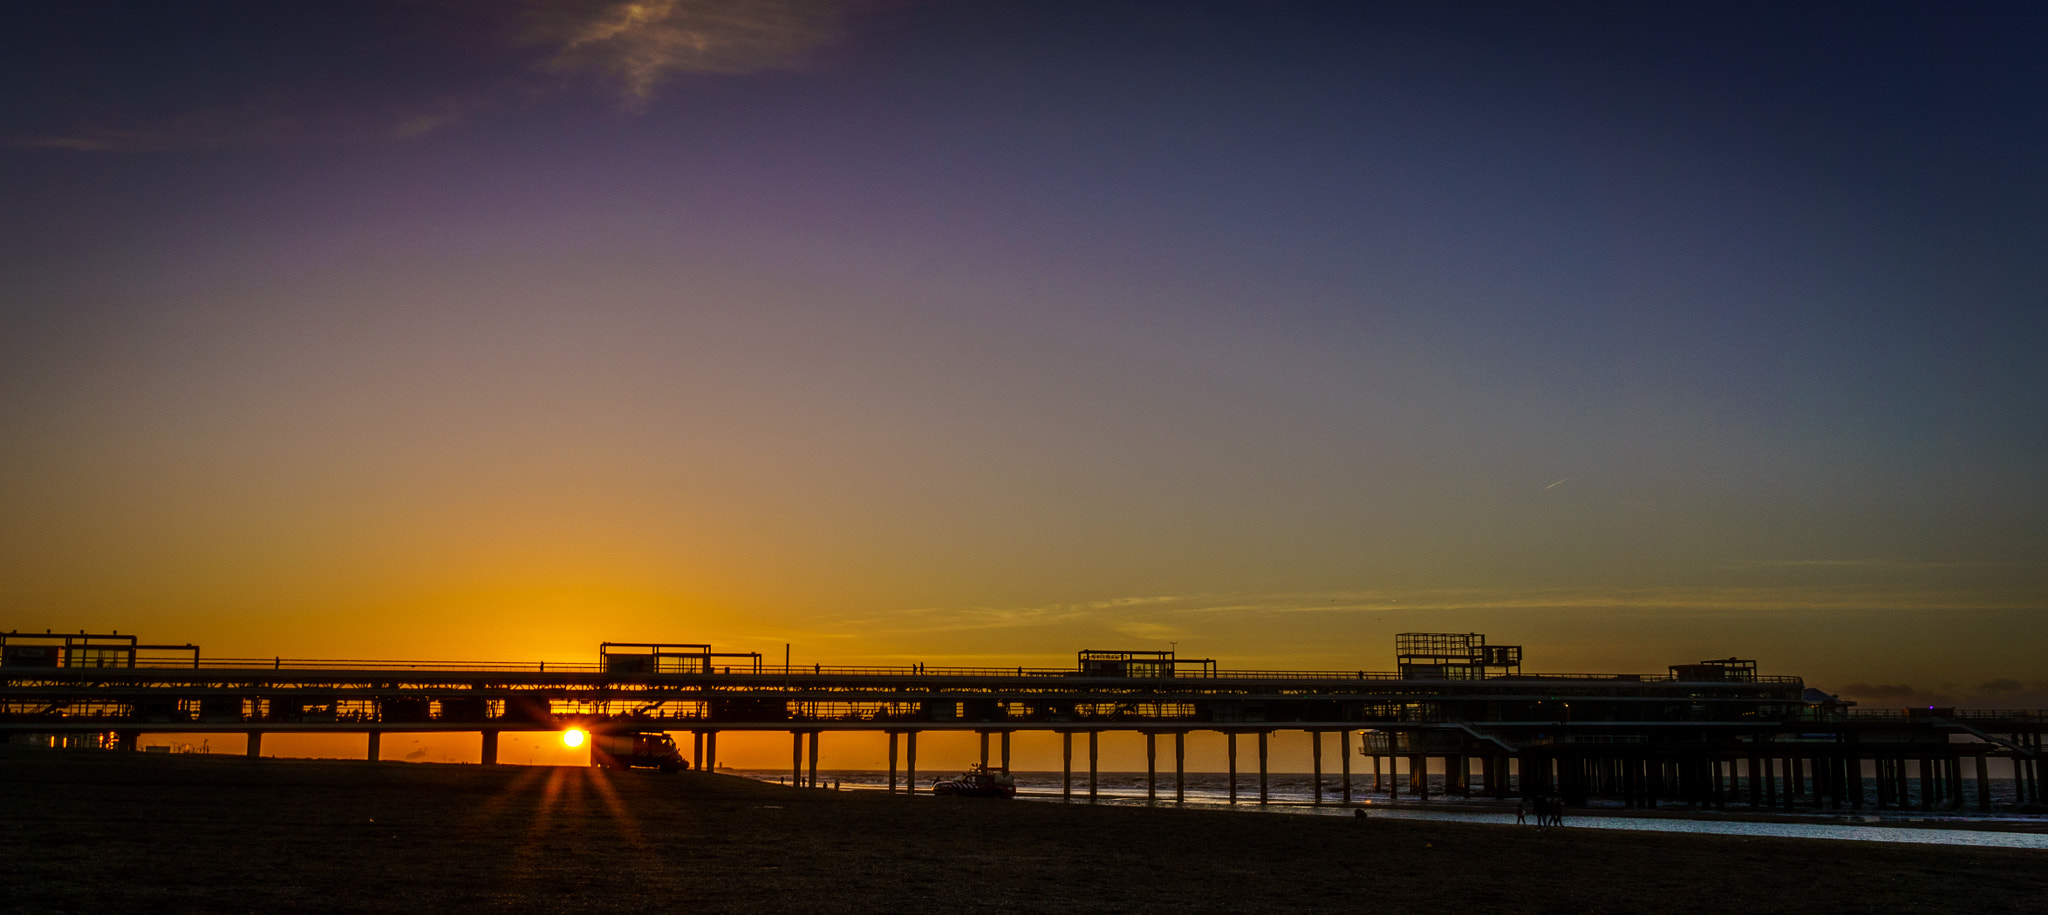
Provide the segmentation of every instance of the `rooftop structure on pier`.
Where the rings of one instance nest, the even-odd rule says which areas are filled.
[[[1491,676],[1514,676],[1520,674],[1521,646],[1488,645],[1483,634],[1429,633],[1409,632],[1396,635],[1397,664],[1401,677],[1407,679],[1481,680]]]
[[[1171,678],[1177,676],[1180,666],[1189,665],[1198,668],[1197,676],[1214,676],[1218,663],[1213,659],[1176,659],[1174,651],[1129,651],[1083,650],[1079,652],[1079,672],[1085,676],[1147,678]]]
[[[40,634],[16,631],[0,632],[0,666],[16,667],[83,668],[132,668],[143,664],[161,663],[168,654],[197,667],[199,650],[197,645],[160,645],[140,644],[136,635],[123,635],[116,632],[96,634],[80,630],[77,634],[46,631]]]

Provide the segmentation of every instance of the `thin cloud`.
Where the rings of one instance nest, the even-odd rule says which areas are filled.
[[[1178,627],[1149,622],[1131,622],[1115,626],[1116,633],[1136,639],[1151,641],[1162,641],[1185,635]]]
[[[1856,568],[1875,567],[1909,569],[1929,569],[1970,568],[1999,565],[1999,563],[1986,560],[1945,561],[1867,559],[1787,559],[1753,560],[1738,564],[1742,566],[1757,566],[1783,568]]]
[[[1967,689],[1948,684],[1928,687],[1905,684],[1874,684],[1855,681],[1839,686],[1839,695],[1869,708],[1955,707],[1989,709],[2036,709],[2048,707],[2048,681],[2038,680],[2028,683],[2000,678]]]
[[[299,106],[286,107],[270,102],[231,110],[221,109],[190,112],[146,128],[89,127],[66,133],[37,135],[15,140],[14,146],[92,152],[151,152],[275,146],[311,142],[349,142],[370,139],[403,140],[423,136],[464,120],[474,110],[483,107],[483,100],[446,97],[379,112],[329,111],[314,113]]]
[[[1779,588],[1576,590],[1460,589],[1335,593],[1216,594],[1148,595],[1023,607],[960,606],[910,608],[832,620],[833,631],[904,636],[984,630],[1012,630],[1094,623],[1121,634],[1148,637],[1189,632],[1188,619],[1215,616],[1282,617],[1309,614],[1349,617],[1390,613],[1415,614],[1573,610],[1615,613],[1655,612],[1666,619],[1678,615],[1708,618],[1725,615],[1778,614],[1789,611],[1851,615],[1888,612],[2027,610],[2032,604],[1957,600],[1940,592]]]
[[[143,128],[91,127],[65,133],[40,135],[15,140],[13,146],[91,152],[147,152],[268,145],[309,135],[309,126],[303,119],[255,111],[203,111],[187,114],[154,126]]]
[[[532,4],[528,12],[528,40],[553,49],[547,65],[557,72],[592,72],[612,81],[627,104],[640,107],[652,99],[661,83],[678,74],[740,74],[799,66],[813,50],[837,37],[844,4],[821,0],[592,0],[585,2]]]
[[[850,3],[821,0],[460,0],[434,4],[400,4],[411,15],[376,40],[407,48],[415,57],[444,58],[458,63],[427,68],[431,79],[386,81],[372,61],[357,61],[361,79],[337,81],[325,73],[287,67],[239,75],[222,89],[202,80],[211,96],[188,98],[182,111],[175,101],[164,111],[34,132],[0,141],[16,147],[105,153],[416,140],[502,109],[556,97],[589,76],[604,95],[628,112],[643,111],[674,78],[695,74],[730,76],[805,66],[816,50],[839,38]],[[280,25],[274,40],[285,45],[321,40]],[[236,48],[220,48],[214,59],[236,55]]]
[[[1182,596],[1128,596],[1093,601],[1021,607],[964,606],[905,608],[884,613],[834,619],[829,627],[836,632],[858,632],[864,635],[888,634],[900,636],[992,630],[1009,630],[1060,626],[1080,621],[1117,619],[1124,613],[1151,608],[1164,608],[1189,598]]]
[[[1347,614],[1424,611],[1433,612],[1543,610],[1585,610],[1687,612],[1696,613],[1806,611],[1862,612],[1885,611],[1971,611],[2027,609],[2035,605],[2024,601],[1958,601],[1945,592],[1918,592],[1895,589],[1850,590],[1807,588],[1662,588],[1626,590],[1461,589],[1376,592],[1367,594],[1295,594],[1217,598],[1175,610],[1180,613],[1203,614],[1246,612],[1282,614]]]

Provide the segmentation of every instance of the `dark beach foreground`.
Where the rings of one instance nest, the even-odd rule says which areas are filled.
[[[7,864],[0,912],[958,912],[962,911],[1510,913],[1865,912],[2048,912],[2048,854],[2032,850],[1684,835],[920,797],[789,789],[716,774],[289,760],[0,749],[0,852]]]

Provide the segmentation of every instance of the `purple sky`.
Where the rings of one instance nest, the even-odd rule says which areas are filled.
[[[1932,694],[2048,704],[2048,484],[2048,13],[2024,4],[1427,5],[1373,10],[1326,3],[448,3],[11,4],[0,26],[0,614],[12,628],[114,628],[233,654],[583,657],[599,639],[701,641],[823,660],[1062,663],[1078,648],[1166,648],[1246,666],[1387,669],[1399,630],[1479,631],[1527,647],[1532,670],[1640,670],[1730,654],[1889,703]]]

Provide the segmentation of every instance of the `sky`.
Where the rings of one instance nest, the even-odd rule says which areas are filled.
[[[2048,707],[2048,78],[2048,8],[2022,3],[1495,4],[389,0],[322,3],[14,3],[0,14],[0,629],[128,631],[230,657],[592,660],[599,640],[701,642],[805,663],[1064,666],[1082,649],[1169,649],[1234,668],[1391,670],[1395,632],[1477,632],[1524,649],[1531,672],[1641,672],[1732,655],[1878,707],[1929,702]]]

